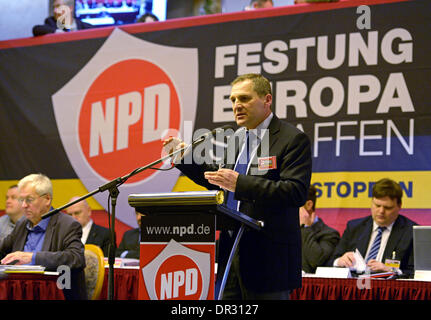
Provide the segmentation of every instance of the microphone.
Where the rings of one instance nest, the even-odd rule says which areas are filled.
[[[209,137],[217,133],[217,132],[221,132],[225,130],[230,129],[234,130],[234,127],[231,125],[223,125],[225,126],[218,127],[209,132],[206,133],[191,142],[191,144],[187,145],[184,147],[175,151],[170,153],[171,157],[171,161],[172,165],[178,160],[183,158],[191,149],[189,148],[192,148],[198,145],[203,142]]]
[[[234,127],[231,125],[223,125],[225,126],[218,127],[209,132],[205,134],[193,141],[191,145],[194,146],[204,141],[209,137],[217,133],[217,132],[221,132],[230,129],[234,130]]]
[[[117,178],[108,182],[84,196],[73,201],[68,203],[60,208],[54,209],[42,215],[42,219],[45,219],[53,215],[74,204],[79,202],[100,192],[108,190],[113,186],[118,186],[125,182],[129,178],[134,175],[152,167],[161,162],[167,159],[174,154],[170,154],[149,164],[143,167],[138,168],[133,171],[127,175],[122,177]],[[203,135],[194,141],[193,141],[191,145],[176,151],[173,153],[177,153],[185,151],[188,147],[196,145],[202,142],[210,136],[220,131],[223,131],[229,129],[235,129],[230,125],[224,125],[224,126],[216,128],[209,132]]]

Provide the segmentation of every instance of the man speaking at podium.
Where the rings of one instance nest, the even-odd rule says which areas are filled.
[[[233,260],[222,299],[289,299],[291,290],[301,286],[301,237],[299,221],[299,209],[306,201],[311,175],[311,156],[310,141],[306,135],[292,125],[278,119],[271,111],[272,93],[269,81],[259,74],[247,74],[237,77],[232,83],[230,98],[236,122],[240,127],[228,141],[224,167],[212,164],[199,162],[196,155],[186,151],[182,159],[175,166],[195,182],[209,189],[221,188],[225,190],[225,204],[232,209],[237,210],[255,219],[264,221],[264,227],[259,231],[249,229],[245,230]],[[222,276],[234,239],[234,233],[223,230],[220,237],[217,278]],[[169,138],[164,141],[165,151],[171,152],[185,147],[185,143],[177,138]],[[235,153],[235,157],[228,152]]]

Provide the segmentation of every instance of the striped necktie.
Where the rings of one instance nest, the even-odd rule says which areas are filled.
[[[237,160],[234,170],[240,174],[246,175],[247,171],[248,163],[249,163],[250,159],[251,144],[249,142],[249,132],[248,129],[246,132],[246,136],[244,144],[244,147]],[[226,204],[228,208],[230,208],[234,210],[238,210],[238,202],[239,201],[234,198],[234,192],[228,192]]]
[[[378,229],[378,233],[373,243],[368,255],[366,262],[367,262],[372,259],[376,259],[378,253],[380,248],[381,243],[382,233],[386,228],[387,227],[383,227],[379,226]]]

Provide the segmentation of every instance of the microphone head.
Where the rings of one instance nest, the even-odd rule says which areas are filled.
[[[231,125],[223,125],[225,126],[218,127],[202,135],[198,138],[193,141],[191,145],[191,146],[195,146],[207,140],[209,140],[210,137],[221,140],[213,143],[216,144],[225,143],[225,140],[231,136],[234,132],[235,128]],[[232,129],[231,133],[225,131],[230,129]],[[216,133],[221,133],[222,137],[221,137]]]
[[[211,133],[213,134],[219,131],[223,131],[231,129],[231,130],[235,130],[233,126],[229,124],[225,125],[224,125],[220,127],[218,127],[212,130]]]
[[[231,129],[233,130],[232,134],[233,133],[235,129],[234,128],[232,125],[226,125],[219,127],[215,128],[211,131],[204,134],[194,141],[193,143],[199,143],[212,136],[219,132],[221,133],[227,130]]]

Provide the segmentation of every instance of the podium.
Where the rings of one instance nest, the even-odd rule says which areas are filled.
[[[173,299],[188,300],[202,300],[221,299],[226,282],[232,260],[243,232],[247,227],[259,230],[263,227],[263,222],[255,220],[240,212],[230,209],[224,205],[224,191],[198,191],[196,192],[182,192],[143,194],[131,194],[128,198],[129,205],[141,214],[140,267],[138,299],[163,300]],[[215,250],[216,230],[233,230],[238,229],[235,239],[224,273],[218,296],[214,297],[215,285]]]

